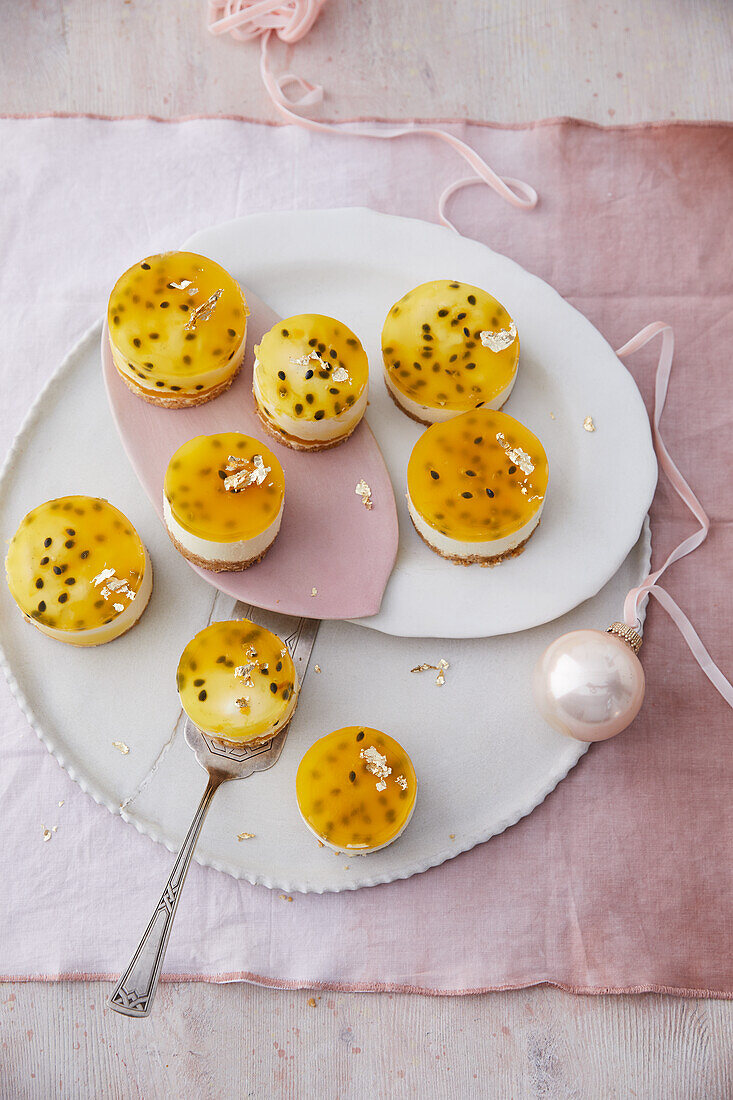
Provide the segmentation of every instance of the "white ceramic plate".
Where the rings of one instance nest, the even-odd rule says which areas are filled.
[[[197,850],[197,860],[232,875],[286,891],[340,891],[404,878],[440,863],[495,835],[535,808],[576,763],[586,748],[553,732],[535,713],[529,693],[529,675],[542,649],[562,631],[583,626],[605,626],[620,614],[625,593],[649,571],[648,526],[617,574],[598,595],[553,624],[504,638],[444,641],[396,638],[346,623],[322,624],[301,699],[280,763],[269,771],[223,787],[214,801]],[[72,351],[33,407],[16,440],[0,480],[0,531],[8,538],[24,514],[40,500],[74,491],[107,496],[133,520],[152,554],[155,579],[150,605],[134,630],[110,644],[86,651],[56,643],[24,622],[4,585],[0,583],[0,662],[24,713],[49,750],[89,795],[171,849],[181,842],[203,789],[204,776],[181,738],[174,674],[181,649],[210,616],[215,593],[174,551],[131,469],[113,427],[99,366],[99,324]],[[411,825],[392,847],[365,857],[338,856],[317,846],[298,817],[293,794],[296,765],[316,736],[356,721],[389,731],[409,749],[420,779],[420,793]],[[413,666],[444,657],[450,662],[446,684],[437,688],[430,673],[410,675]],[[131,752],[124,757],[112,746],[115,739],[128,743]],[[256,833],[254,840],[236,841],[243,830]]]
[[[282,316],[311,311],[335,315],[358,333],[369,355],[372,371],[368,419],[390,470],[399,512],[400,549],[379,613],[359,623],[398,636],[483,637],[523,630],[554,619],[593,595],[614,575],[637,540],[654,493],[657,471],[646,410],[632,377],[597,330],[546,283],[481,244],[425,222],[356,209],[269,213],[240,219],[198,232],[185,245],[217,260]],[[433,278],[454,278],[484,287],[503,302],[517,322],[521,346],[519,377],[504,411],[528,425],[541,438],[549,457],[550,485],[541,524],[523,554],[492,569],[459,567],[431,552],[415,534],[405,506],[406,470],[409,454],[422,429],[394,407],[382,380],[380,334],[389,307],[411,287]],[[592,415],[596,432],[584,431],[583,421]],[[634,439],[633,449],[622,445],[625,439]],[[253,331],[250,338],[257,343],[262,334]]]

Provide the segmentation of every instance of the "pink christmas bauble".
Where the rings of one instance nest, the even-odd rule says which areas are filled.
[[[556,729],[579,740],[590,742],[607,739],[627,728],[639,712],[644,698],[645,680],[642,665],[630,645],[614,634],[599,630],[583,629],[565,634],[552,643],[539,659],[533,675],[533,693],[536,705],[546,721]]]

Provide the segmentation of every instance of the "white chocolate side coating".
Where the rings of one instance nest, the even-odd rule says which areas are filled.
[[[276,420],[265,412],[263,396],[259,380],[260,366],[259,360],[255,359],[253,377],[253,393],[261,414],[277,430],[302,441],[318,443],[330,442],[348,435],[356,426],[364,415],[368,400],[368,390],[364,391],[354,404],[337,416],[318,421],[293,418],[284,413],[279,413]]]
[[[191,554],[206,561],[223,561],[231,563],[245,563],[263,554],[273,542],[279,532],[283,511],[283,503],[274,521],[262,532],[251,539],[231,542],[218,542],[199,537],[180,525],[173,514],[165,494],[163,498],[164,519],[168,530],[182,547]]]
[[[407,497],[408,511],[417,530],[427,543],[440,554],[465,558],[490,558],[499,556],[513,550],[527,540],[539,523],[544,505],[544,499],[540,504],[535,514],[518,530],[506,536],[486,541],[465,541],[452,538],[430,526],[417,511],[408,493]]]
[[[418,421],[429,424],[440,423],[453,419],[457,415],[455,409],[450,409],[424,405],[419,404],[396,387],[389,372],[384,367],[384,378],[385,384],[399,406]],[[513,390],[516,380],[516,373],[505,388],[492,400],[485,403],[482,407],[496,411],[502,408]]]

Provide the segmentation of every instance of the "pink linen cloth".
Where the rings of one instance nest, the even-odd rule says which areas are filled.
[[[700,671],[660,606],[650,605],[645,631],[646,704],[630,731],[591,750],[544,804],[506,833],[434,870],[405,881],[342,895],[295,896],[291,905],[272,892],[193,864],[171,940],[164,977],[216,981],[249,980],[282,986],[459,993],[551,983],[582,992],[653,990],[733,997],[733,837],[731,713]],[[676,360],[663,429],[668,446],[712,517],[712,533],[703,548],[671,569],[664,582],[692,619],[725,674],[733,673],[733,640],[728,624],[733,583],[732,389],[729,359],[733,338],[733,128],[721,125],[659,125],[607,130],[559,119],[525,128],[455,127],[503,175],[520,176],[538,189],[541,203],[532,214],[511,209],[480,186],[457,195],[450,212],[457,226],[546,279],[592,320],[616,348],[650,320],[670,321],[676,333]],[[175,247],[197,228],[236,216],[271,209],[361,205],[435,221],[437,196],[463,169],[450,151],[417,136],[383,144],[224,119],[177,122],[48,119],[0,121],[3,339],[0,447],[5,452],[35,394],[78,336],[102,313],[114,278],[145,253]],[[84,796],[36,740],[3,681],[0,685],[1,804],[0,976],[5,978],[118,977],[171,868],[171,855]],[[693,527],[685,508],[662,481],[651,513],[656,562]],[[627,362],[649,404],[658,349],[652,344]],[[59,828],[45,844],[41,824]]]

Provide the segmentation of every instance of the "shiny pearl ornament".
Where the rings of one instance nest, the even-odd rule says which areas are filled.
[[[533,679],[533,694],[536,705],[547,722],[557,730],[584,742],[600,741],[614,736],[629,726],[640,710],[645,694],[645,674],[634,649],[641,645],[639,636],[621,624],[615,624],[611,629],[626,630],[630,640],[624,641],[619,634],[590,629],[577,630],[561,636],[546,649],[535,668]]]

